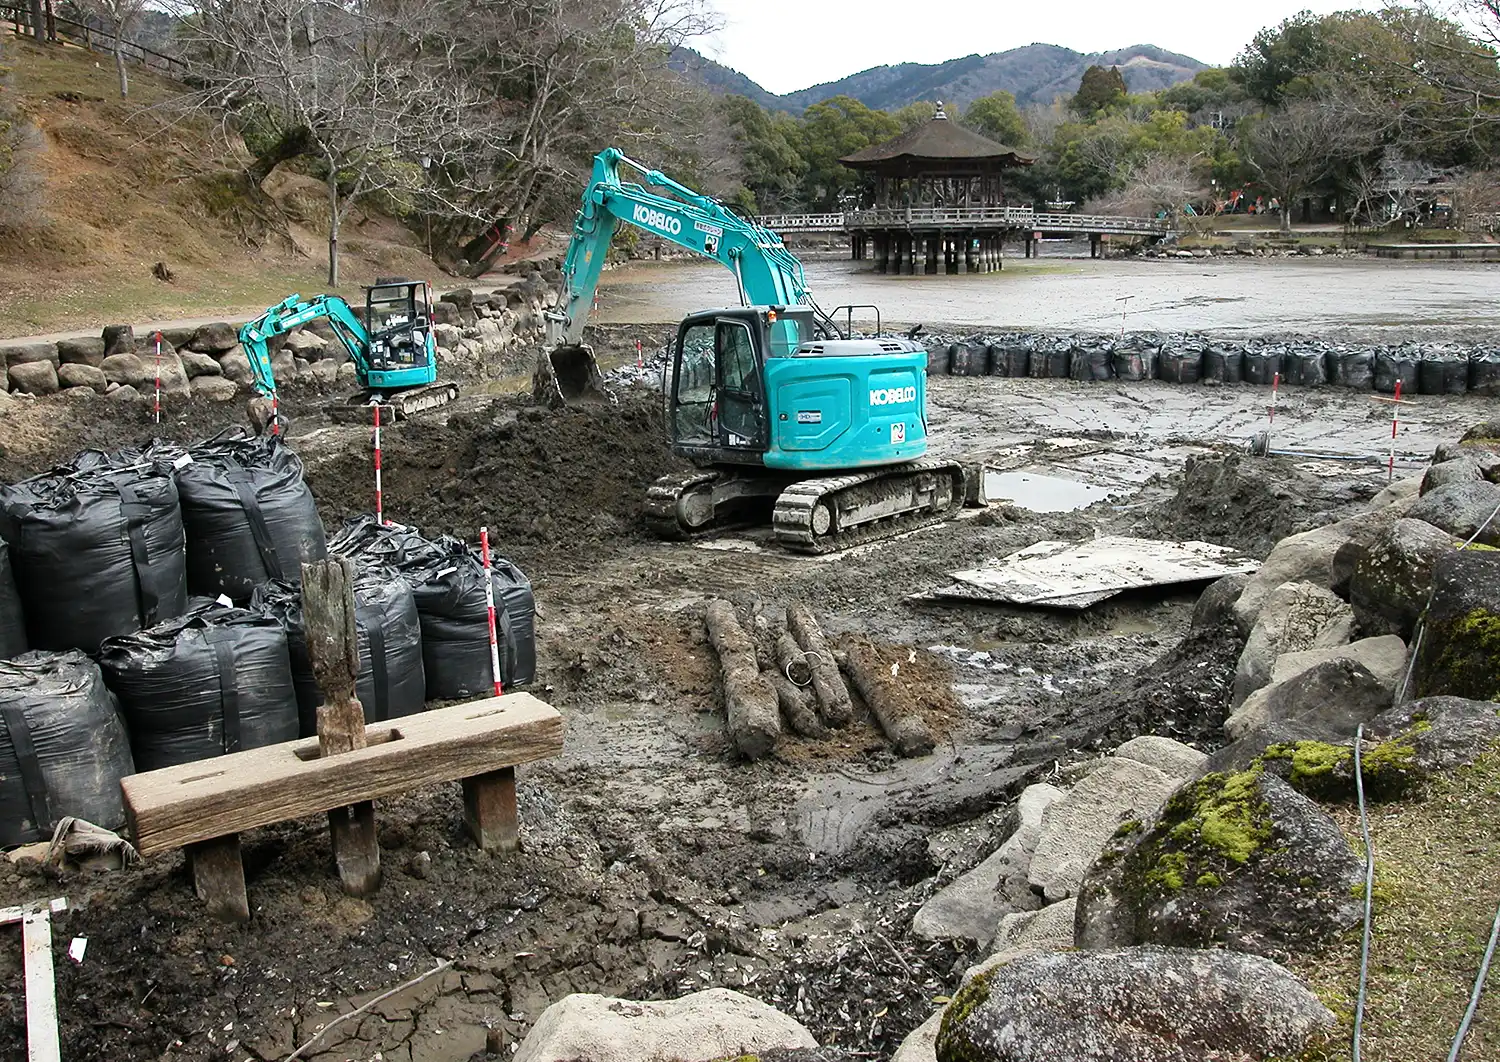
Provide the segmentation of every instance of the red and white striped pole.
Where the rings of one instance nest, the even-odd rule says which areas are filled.
[[[276,389],[273,387],[271,391],[271,404],[272,410],[271,431],[274,436],[280,436],[279,411],[279,401]]]
[[[488,615],[489,640],[495,696],[501,696],[502,690],[501,669],[498,648],[496,616],[491,561],[487,528],[483,526],[480,531],[482,558],[485,575],[485,584]]]
[[[592,312],[598,313],[599,308],[599,299],[597,290],[594,291],[592,301]]]
[[[373,406],[374,414],[373,457],[374,463],[375,491],[375,513],[378,525],[384,526],[386,522],[383,515],[382,464],[381,429],[380,405],[377,403]]]
[[[642,341],[639,339],[636,340],[637,360],[637,367],[639,368],[643,367]]]
[[[1394,474],[1394,461],[1399,415],[1399,404],[1401,400],[1401,389],[1402,381],[1397,378],[1394,395],[1390,449],[1388,464],[1388,482],[1393,482]]]
[[[1279,385],[1280,373],[1278,372],[1273,375],[1273,385],[1271,401],[1268,411],[1267,447],[1269,451],[1272,430],[1274,427],[1274,420],[1277,404]]]
[[[161,418],[161,375],[162,333],[158,330],[154,334],[155,348],[155,383],[154,416],[155,422],[159,425]]]

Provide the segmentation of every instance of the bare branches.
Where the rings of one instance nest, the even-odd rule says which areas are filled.
[[[1290,233],[1290,218],[1294,202],[1306,189],[1332,174],[1341,162],[1369,152],[1377,143],[1377,133],[1353,120],[1350,114],[1331,100],[1292,100],[1256,119],[1242,138],[1245,160],[1281,202],[1281,230]]]

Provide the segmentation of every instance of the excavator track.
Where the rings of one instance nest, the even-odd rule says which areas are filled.
[[[958,462],[926,459],[840,476],[801,480],[788,486],[777,499],[773,519],[775,541],[788,550],[810,554],[827,553],[878,540],[942,522],[954,516],[965,504],[965,472]]]
[[[696,469],[662,477],[649,486],[643,510],[647,524],[658,537],[673,540],[689,540],[723,532],[765,525],[764,515],[786,482],[784,477],[756,475],[748,476],[730,472]]]
[[[717,530],[713,526],[697,531],[685,523],[679,516],[679,500],[696,489],[711,489],[711,485],[719,478],[719,473],[701,470],[691,470],[662,477],[648,487],[643,512],[648,527],[657,537],[670,540],[685,540]]]
[[[377,404],[381,407],[382,422],[389,424],[447,404],[457,399],[459,391],[455,383],[436,383],[389,395],[382,395],[378,403],[372,402],[370,392],[351,397],[348,401],[335,403],[327,408],[330,418],[337,423],[369,423],[373,417],[373,407]]]

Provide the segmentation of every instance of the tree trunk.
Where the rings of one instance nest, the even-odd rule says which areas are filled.
[[[898,754],[904,758],[928,755],[935,746],[934,737],[910,695],[910,679],[901,677],[899,665],[889,665],[866,638],[851,638],[846,643],[845,670],[887,736],[896,747]]]
[[[1281,199],[1280,220],[1280,231],[1282,235],[1290,236],[1292,232],[1291,215],[1291,209],[1287,198]]]
[[[771,682],[759,669],[753,641],[740,624],[728,601],[716,600],[709,604],[705,618],[709,639],[720,661],[726,709],[728,734],[743,755],[752,761],[770,754],[780,735],[780,713],[777,693]]]
[[[327,180],[330,213],[329,214],[330,228],[328,246],[328,285],[330,289],[336,289],[339,281],[338,236],[340,221],[339,199],[337,183],[337,169],[329,159],[329,174]]]
[[[43,40],[45,33],[42,0],[31,0],[30,9],[33,35],[37,41]]]
[[[115,29],[114,56],[121,99],[128,98],[128,74],[122,50],[122,43],[123,27],[117,23]]]
[[[259,186],[279,164],[312,151],[314,145],[310,130],[305,126],[300,126],[294,129],[283,132],[274,145],[253,160],[247,171],[253,183]]]
[[[831,649],[821,628],[811,610],[802,602],[795,602],[788,609],[788,629],[806,656],[811,672],[812,684],[821,717],[829,727],[840,728],[852,722],[854,713],[848,690],[841,677]]]

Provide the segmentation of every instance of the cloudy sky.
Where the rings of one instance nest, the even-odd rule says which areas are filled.
[[[1251,5],[1206,5],[1196,0],[951,0],[897,3],[892,0],[710,0],[725,20],[725,28],[712,39],[698,42],[699,51],[744,73],[772,92],[783,93],[838,79],[872,66],[905,62],[935,63],[973,53],[986,54],[1037,42],[1057,44],[1084,52],[1111,50],[1137,44],[1153,44],[1216,66],[1228,63],[1262,25],[1274,24],[1304,8],[1320,13],[1380,5],[1334,0],[1267,0]]]

